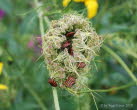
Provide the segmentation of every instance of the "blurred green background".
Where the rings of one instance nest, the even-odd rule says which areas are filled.
[[[9,89],[6,91],[0,91],[0,110],[55,110],[53,102],[52,90],[51,86],[47,83],[48,77],[48,72],[44,63],[44,58],[42,57],[41,50],[40,41],[38,40],[40,37],[39,23],[37,13],[38,8],[36,8],[34,0],[0,0],[0,61],[4,63],[4,66],[2,74],[0,77],[0,83],[7,85]],[[109,47],[109,51],[105,48],[101,48],[100,52],[93,63],[93,68],[91,71],[92,76],[89,80],[89,87],[94,90],[97,89],[107,89],[113,87],[118,87],[123,85],[127,85],[133,82],[132,78],[128,75],[131,71],[137,77],[137,13],[137,0],[98,0],[99,5],[99,9],[97,14],[94,18],[90,20],[93,26],[98,33],[106,38],[103,45]],[[94,93],[95,97],[99,110],[137,110],[137,86],[133,84],[129,87],[121,90],[114,90],[110,92],[105,93],[101,92]],[[44,12],[45,19],[44,23],[45,33],[48,28],[49,24],[51,20],[58,19],[65,13],[75,11],[82,14],[86,17],[87,12],[86,8],[83,3],[71,2],[65,9],[62,5],[62,0],[42,0],[38,2],[43,5],[39,8]],[[91,93],[86,93],[80,96],[75,96],[71,94],[64,90],[58,88],[59,101],[61,110],[96,110],[94,102]],[[130,72],[127,71],[130,69]]]

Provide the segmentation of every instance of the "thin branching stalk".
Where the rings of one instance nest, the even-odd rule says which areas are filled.
[[[44,28],[42,15],[42,11],[40,10],[41,9],[37,7],[39,7],[39,3],[38,0],[35,0],[35,4],[38,9],[37,10],[38,15],[39,19],[39,24],[41,36],[43,37],[44,33]]]
[[[43,13],[40,9],[36,12],[38,12],[39,22],[40,29],[42,40],[44,40],[43,35],[44,37],[44,30],[43,19],[42,15]],[[58,98],[57,92],[56,88],[54,88],[52,89],[53,93],[54,100],[55,108],[56,110],[60,110],[60,108]],[[36,7],[40,7],[39,6],[38,0],[35,0],[35,3]]]
[[[96,108],[96,110],[99,110],[96,102],[95,97],[91,91],[91,93],[92,97]]]
[[[116,87],[108,89],[104,89],[92,90],[91,89],[84,91],[76,92],[79,93],[83,93],[96,92],[110,92],[116,90],[118,91],[119,90],[125,89],[132,86],[136,84],[135,82],[130,82],[132,83],[129,83],[125,85],[118,87]]]
[[[125,89],[132,86],[136,84],[135,82],[130,82],[132,83],[129,83],[125,85],[118,87],[116,87],[108,89],[104,90],[106,89],[96,90],[92,90],[95,92],[110,92],[116,90],[120,90]]]
[[[103,48],[105,50],[113,56],[121,65],[127,72],[128,74],[132,79],[134,81],[137,83],[137,79],[133,73],[128,67],[125,63],[113,50],[108,47],[104,45]]]

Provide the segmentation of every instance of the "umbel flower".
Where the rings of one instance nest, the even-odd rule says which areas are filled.
[[[85,5],[87,9],[88,15],[87,17],[91,19],[92,18],[95,16],[96,16],[98,8],[98,4],[97,0],[74,0],[72,1],[79,2],[84,2]],[[63,6],[66,7],[69,3],[71,0],[63,0]]]
[[[91,69],[90,63],[94,58],[96,54],[99,50],[102,42],[103,41],[101,37],[97,35],[97,34],[91,26],[89,21],[81,16],[76,14],[66,14],[59,20],[53,20],[50,28],[44,37],[43,42],[43,52],[47,66],[48,71],[49,69],[50,78],[48,82],[54,87],[58,86],[62,88],[64,88],[71,91],[79,91],[85,87],[85,79],[87,79],[87,73],[89,73],[90,67]]]

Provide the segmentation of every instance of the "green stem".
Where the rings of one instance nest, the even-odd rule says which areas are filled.
[[[91,91],[91,93],[92,97],[96,108],[96,110],[99,110],[96,102],[95,97]]]
[[[125,85],[118,87],[116,87],[108,89],[104,90],[106,89],[102,90],[104,89],[100,90],[92,90],[95,92],[110,92],[116,90],[121,90],[132,86],[136,84],[134,82],[130,82],[132,83],[129,83]]]
[[[104,45],[103,48],[105,50],[113,56],[121,65],[127,72],[128,74],[133,80],[134,81],[137,83],[137,78],[135,76],[125,63],[113,50],[108,47]]]
[[[54,100],[55,109],[57,110],[60,110],[60,108],[59,104],[57,91],[55,87],[52,88]]]
[[[37,7],[40,7],[38,0],[34,0],[35,2],[36,8],[38,8],[37,11],[38,16],[39,20],[40,34],[41,32],[42,39],[44,35],[44,30],[43,19],[42,15],[43,13],[40,8]]]
[[[116,90],[121,90],[129,87],[135,85],[135,82],[130,82],[132,83],[129,83],[125,85],[118,87],[116,87],[108,89],[104,89],[92,90],[91,89],[83,91],[77,92],[79,95],[79,93],[83,93],[96,92],[110,92]]]
[[[40,9],[36,12],[38,13],[39,21],[40,29],[42,40],[43,42],[44,40],[44,30],[43,19],[42,15],[43,13]],[[57,92],[56,88],[54,88],[52,89],[53,93],[54,100],[55,108],[56,110],[60,110],[60,108],[58,98]],[[35,4],[37,8],[39,4],[38,1],[38,0],[35,0]]]

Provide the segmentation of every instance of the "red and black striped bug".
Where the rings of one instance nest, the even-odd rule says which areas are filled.
[[[83,68],[87,65],[83,62],[79,62],[77,65],[78,68]]]
[[[70,76],[68,78],[64,83],[65,86],[68,87],[72,87],[75,83],[76,79],[74,77]]]
[[[69,41],[67,41],[62,44],[62,48],[65,48],[71,45],[71,42]]]
[[[57,83],[53,78],[49,78],[48,81],[49,84],[54,87],[57,87]]]
[[[74,56],[73,50],[72,47],[68,49],[68,53],[72,56]]]
[[[68,32],[66,35],[66,37],[73,37],[75,33],[76,32]]]

